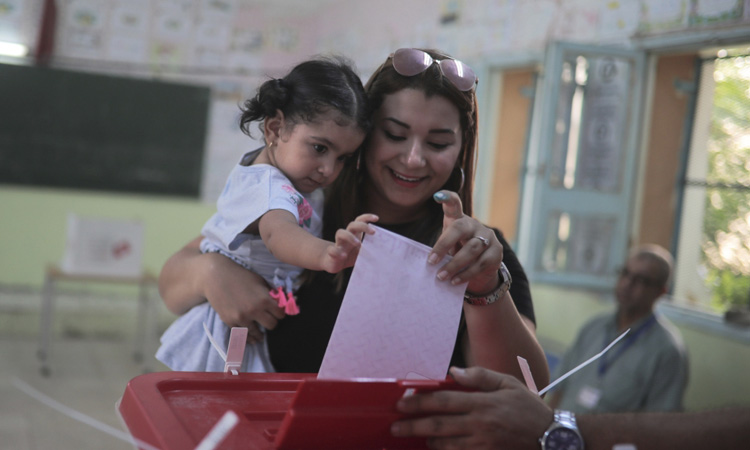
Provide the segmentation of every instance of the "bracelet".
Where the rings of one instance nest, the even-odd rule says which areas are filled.
[[[470,305],[483,306],[491,304],[495,302],[505,294],[510,288],[512,281],[511,275],[504,263],[501,263],[499,271],[500,280],[499,284],[492,292],[479,296],[470,294],[467,290],[464,296],[464,301]]]

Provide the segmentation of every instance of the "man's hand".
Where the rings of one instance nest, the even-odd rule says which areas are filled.
[[[451,391],[447,390],[405,397],[398,402],[397,408],[400,412],[423,416],[419,418],[402,420],[394,423],[391,430],[394,436],[426,436],[431,449],[497,449],[501,448],[538,450],[540,438],[553,419],[553,412],[538,395],[534,394],[514,377],[478,367],[463,369],[453,367],[450,373],[459,384],[475,389],[479,392]]]

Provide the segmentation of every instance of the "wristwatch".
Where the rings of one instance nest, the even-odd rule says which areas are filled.
[[[554,419],[552,423],[539,440],[541,445],[542,450],[555,450],[559,449],[572,450],[584,450],[584,444],[583,439],[577,427],[574,413],[562,410],[555,410],[554,415]]]
[[[502,297],[510,288],[512,280],[511,276],[505,264],[501,262],[499,272],[500,278],[500,282],[497,288],[488,294],[477,296],[471,294],[467,291],[464,296],[464,301],[469,304],[479,306],[485,306],[493,303]]]

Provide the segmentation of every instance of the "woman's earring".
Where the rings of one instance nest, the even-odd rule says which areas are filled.
[[[361,171],[360,170],[361,164],[361,151],[359,151],[357,156],[356,165],[355,167],[357,172]]]
[[[459,192],[463,189],[465,181],[465,175],[464,171],[462,167],[459,167],[460,175],[460,185],[458,191]]]

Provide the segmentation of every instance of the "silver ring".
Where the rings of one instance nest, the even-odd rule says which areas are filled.
[[[479,239],[485,247],[489,247],[490,244],[488,239],[481,236],[475,235],[473,238]]]

